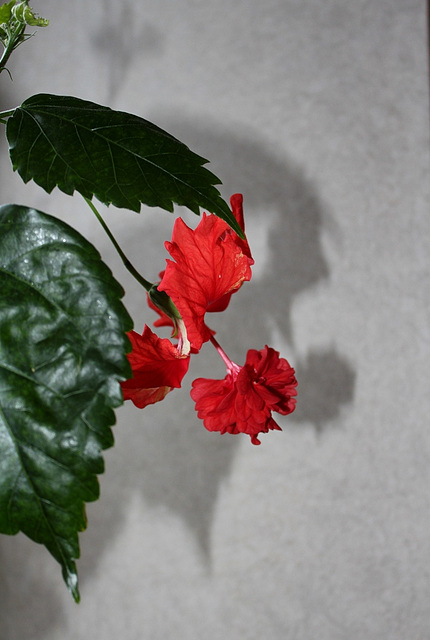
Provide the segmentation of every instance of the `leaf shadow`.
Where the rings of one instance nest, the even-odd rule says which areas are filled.
[[[107,94],[106,100],[108,104],[112,103],[120,92],[127,77],[126,70],[130,68],[131,61],[137,56],[143,53],[146,59],[155,56],[159,56],[163,50],[163,37],[159,29],[142,18],[145,9],[133,0],[123,0],[119,3],[112,0],[102,0],[103,8],[102,18],[95,33],[92,37],[92,44],[96,52],[103,58],[108,69]],[[127,28],[123,28],[126,23]]]
[[[55,625],[61,618],[61,599],[58,584],[61,580],[57,573],[57,584],[50,580],[48,573],[57,569],[56,563],[40,546],[36,545],[22,534],[15,536],[0,536],[0,637],[6,640],[32,640],[45,638],[49,629]]]

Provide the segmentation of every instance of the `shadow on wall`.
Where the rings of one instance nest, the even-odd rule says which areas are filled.
[[[299,399],[296,411],[292,416],[293,422],[313,424],[316,430],[320,432],[328,425],[340,417],[342,407],[352,401],[354,393],[355,381],[355,373],[348,361],[333,348],[322,351],[310,351],[304,362],[295,363],[296,376],[299,382]]]
[[[210,168],[225,179],[223,190],[224,196],[238,190],[246,194],[245,216],[248,224],[253,225],[270,210],[269,255],[265,269],[258,279],[244,286],[220,319],[215,313],[208,321],[229,354],[241,364],[248,348],[260,348],[270,343],[274,325],[291,346],[290,352],[281,354],[292,360],[299,380],[299,404],[296,413],[291,416],[292,426],[311,422],[319,432],[338,418],[342,407],[353,400],[355,373],[347,360],[333,348],[309,352],[303,363],[295,360],[291,321],[291,310],[296,296],[329,276],[321,248],[321,233],[325,218],[322,207],[310,184],[305,181],[298,170],[276,157],[260,143],[221,128],[199,129],[195,124],[164,117],[158,124],[185,142],[195,151],[211,158]],[[139,489],[146,504],[180,518],[192,532],[203,560],[210,569],[211,533],[213,516],[222,483],[229,477],[242,436],[223,436],[207,433],[196,416],[189,394],[190,382],[197,377],[223,378],[225,372],[215,351],[207,345],[192,364],[182,389],[169,394],[162,406],[147,407],[142,413],[129,404],[121,410],[121,424],[117,429],[117,448],[108,464],[109,473],[103,482],[102,506],[93,505],[90,529],[82,539],[85,559],[82,563],[81,580],[97,566],[99,555],[122,519],[124,506],[120,497]],[[125,231],[122,241],[136,265],[143,241],[135,230]],[[154,228],[149,236],[145,231],[145,241],[161,248],[164,238]],[[279,294],[274,301],[275,281],[280,283]],[[103,502],[108,491],[111,496],[109,507]],[[143,321],[152,322],[151,315],[147,313]],[[106,538],[100,541],[100,531]]]
[[[301,171],[277,155],[250,132],[217,130],[217,125],[200,127],[194,122],[179,121],[168,115],[162,118],[161,126],[183,141],[198,153],[211,159],[209,168],[223,179],[222,192],[225,198],[237,191],[243,193],[246,225],[264,236],[266,227],[268,251],[263,273],[244,285],[238,296],[234,297],[218,328],[221,332],[225,323],[230,326],[223,337],[228,350],[243,358],[249,348],[259,348],[270,343],[274,328],[288,343],[291,351],[280,354],[290,359],[296,370],[299,383],[299,398],[297,410],[290,418],[295,421],[310,422],[319,430],[338,417],[342,406],[351,402],[354,394],[355,373],[348,361],[333,346],[310,351],[302,362],[294,356],[295,347],[292,326],[292,309],[298,295],[315,287],[329,276],[328,267],[322,251],[321,235],[324,229],[336,232],[333,224],[309,181],[304,178]],[[260,344],[252,343],[255,335]]]
[[[157,28],[145,21],[144,6],[140,7],[134,0],[123,0],[117,3],[110,0],[102,0],[103,8],[103,16],[100,26],[93,35],[92,41],[95,49],[104,59],[104,63],[108,66],[107,96],[106,100],[108,105],[112,104],[114,99],[120,91],[131,61],[138,55],[145,56],[146,61],[154,56],[159,56],[163,49],[163,37]]]
[[[269,227],[267,238],[269,249],[264,271],[233,300],[221,322],[211,321],[228,353],[241,362],[249,348],[260,348],[270,343],[274,326],[294,349],[291,320],[292,306],[297,295],[314,287],[329,275],[321,246],[321,235],[326,216],[317,195],[298,169],[276,156],[262,143],[236,131],[227,131],[220,125],[199,127],[197,123],[166,116],[158,124],[188,144],[194,151],[212,159],[210,168],[224,179],[223,196],[239,191],[245,194],[245,212],[249,225]],[[186,387],[170,394],[164,403],[141,412],[130,405],[120,410],[121,422],[116,429],[117,447],[112,456],[108,454],[108,472],[103,480],[101,502],[90,507],[90,528],[81,539],[83,560],[79,565],[82,589],[99,563],[100,557],[119,531],[128,507],[127,498],[138,489],[147,504],[158,509],[165,509],[182,519],[191,531],[204,560],[210,568],[210,538],[213,515],[221,485],[230,474],[239,444],[239,438],[207,433],[198,421]],[[338,416],[341,407],[353,400],[355,374],[350,365],[334,348],[328,347],[322,352],[310,352],[304,362],[292,362],[296,368],[300,386],[296,423],[311,422],[320,431]],[[21,566],[18,554],[3,553],[0,581],[2,596],[0,603],[3,618],[8,608],[25,601],[27,568],[42,553],[35,545],[31,548],[20,540],[17,547],[26,550]],[[38,608],[45,612],[49,601],[49,616],[42,615],[44,627],[38,636],[18,619],[9,639],[42,638],[49,624],[56,624],[58,614],[54,594],[42,580],[33,589],[26,605],[39,621]],[[216,354],[208,351],[199,361],[197,375],[189,374],[190,381],[196,376],[223,377]],[[130,257],[139,256],[143,239],[132,232],[126,240]],[[159,242],[155,231],[144,236],[144,243]],[[4,548],[13,548],[9,539]],[[275,285],[278,294],[274,300]]]
[[[22,533],[12,537],[0,535],[0,639],[5,640],[44,640],[52,626],[61,620],[61,601],[59,589],[58,576],[55,582],[49,578],[57,572],[61,572],[55,560],[47,555],[46,550],[28,539]]]

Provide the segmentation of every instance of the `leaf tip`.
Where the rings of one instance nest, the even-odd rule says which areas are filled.
[[[78,580],[77,572],[74,563],[72,568],[68,567],[63,567],[63,577],[66,584],[73,597],[75,603],[79,604],[80,600],[80,596]]]

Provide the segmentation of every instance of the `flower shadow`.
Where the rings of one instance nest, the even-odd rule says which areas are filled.
[[[295,363],[291,311],[296,297],[329,277],[328,266],[322,251],[321,236],[324,226],[334,228],[315,190],[299,169],[267,147],[247,132],[227,131],[219,127],[201,128],[195,123],[158,113],[157,123],[190,146],[196,152],[211,158],[210,170],[225,179],[222,191],[225,198],[238,191],[245,194],[245,215],[247,228],[265,234],[267,249],[264,269],[233,298],[227,311],[221,315],[212,313],[208,320],[228,353],[237,363],[242,363],[249,348],[259,348],[271,343],[274,327],[291,347],[291,353],[282,353],[296,366],[299,383],[299,410],[291,416],[292,424],[311,423],[320,432],[341,415],[341,409],[353,400],[355,375],[351,365],[333,348],[310,352],[303,363]],[[191,531],[204,560],[210,567],[211,527],[220,488],[229,477],[238,448],[247,436],[223,436],[207,433],[197,418],[188,392],[191,381],[196,377],[224,378],[225,372],[213,349],[206,345],[193,363],[182,389],[169,394],[163,403],[140,412],[130,405],[122,410],[118,429],[123,429],[123,415],[128,417],[129,444],[122,442],[125,471],[118,470],[115,482],[121,481],[124,496],[131,486],[140,487],[144,501],[154,509],[164,509],[181,519]],[[122,244],[137,267],[144,273],[150,267],[154,273],[161,269],[159,251],[173,221],[157,213],[159,224],[147,226],[144,237],[147,248],[142,256],[142,236],[137,223],[129,227],[118,227]],[[150,321],[148,313],[132,294],[132,317]],[[116,461],[121,459],[115,450]]]
[[[300,400],[294,413],[291,417],[294,423],[312,423],[317,431],[322,431],[325,426],[332,423],[341,417],[344,406],[349,404],[353,401],[356,375],[349,362],[334,349],[326,349],[319,351],[310,351],[304,361],[295,362],[296,375],[300,383]]]
[[[255,132],[240,129],[232,131],[217,130],[216,125],[199,128],[198,124],[170,118],[161,114],[161,126],[183,141],[195,151],[212,160],[207,167],[224,181],[220,189],[226,201],[235,192],[243,192],[246,229],[253,253],[257,259],[251,284],[244,285],[239,295],[233,298],[230,309],[224,314],[223,322],[237,327],[241,318],[251,314],[246,333],[242,332],[245,349],[250,348],[250,335],[260,341],[269,339],[274,323],[288,342],[292,343],[291,311],[297,295],[316,286],[329,276],[328,266],[322,251],[321,236],[323,229],[334,230],[334,224],[310,181],[305,178],[301,169],[257,137]],[[260,243],[264,269],[259,264],[261,257],[258,252]]]

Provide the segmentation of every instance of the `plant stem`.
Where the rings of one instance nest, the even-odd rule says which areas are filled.
[[[144,287],[146,291],[150,291],[155,285],[144,278],[135,268],[131,263],[126,256],[102,217],[91,200],[84,198],[87,203],[97,218],[104,230],[107,234],[119,255],[125,267],[138,282]]]
[[[230,359],[212,334],[210,336],[210,340],[225,364],[228,372],[235,375],[240,371],[241,367],[232,361]]]
[[[9,37],[0,60],[0,74],[3,70],[7,70],[5,66],[14,49],[17,47],[24,36],[24,32],[26,27],[26,23],[23,23],[18,25],[16,29],[11,33],[8,28]]]
[[[11,110],[0,112],[0,123],[5,124],[6,124],[8,118],[14,114],[15,110],[16,109],[11,109]]]

